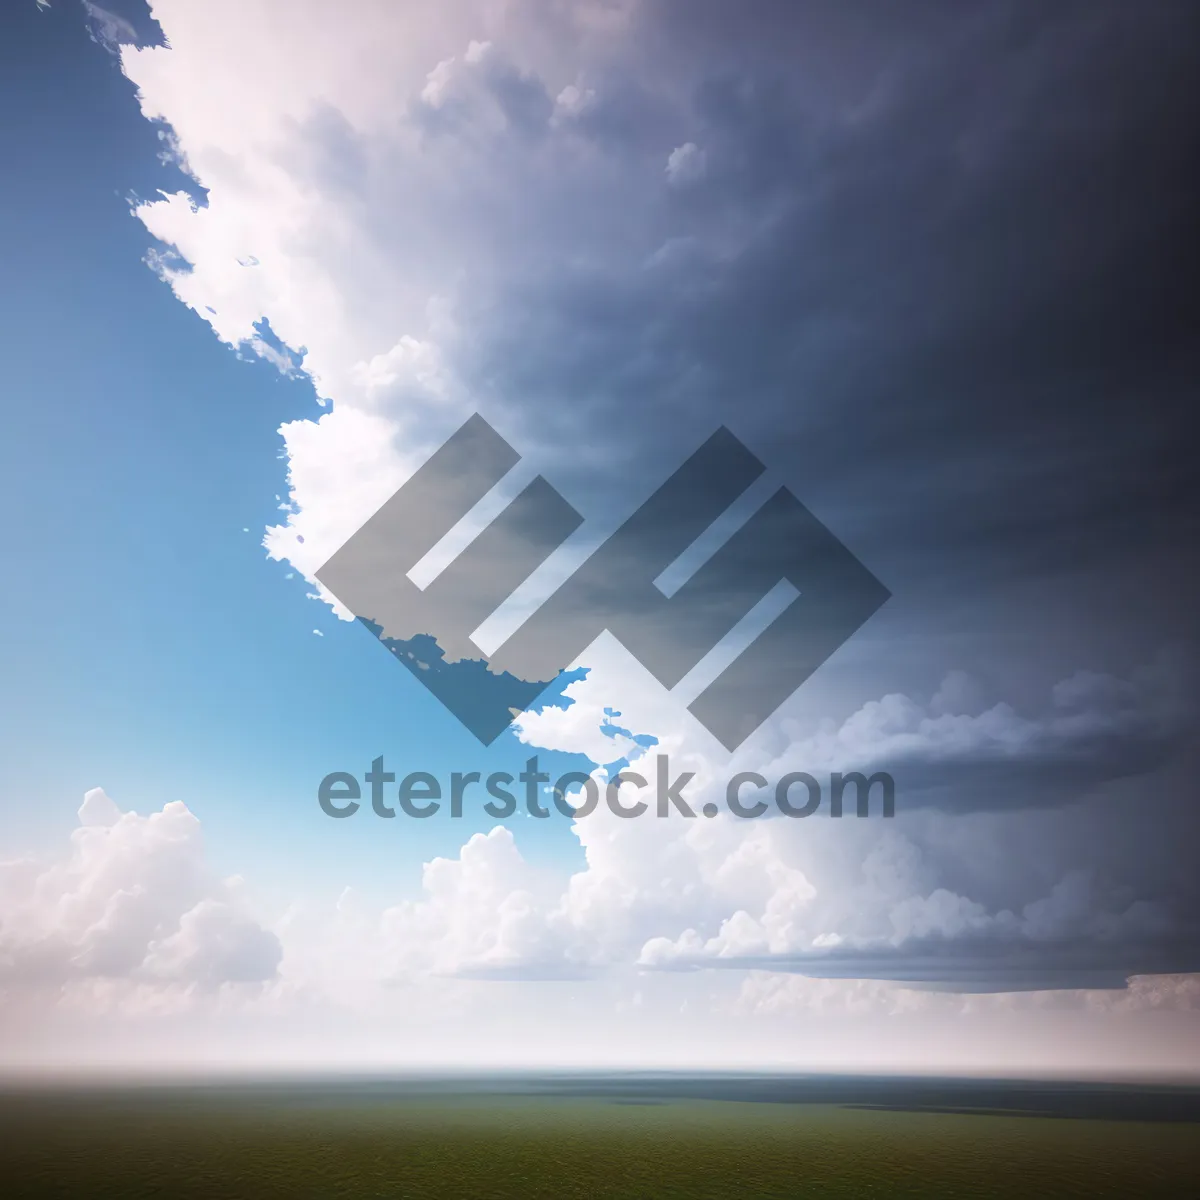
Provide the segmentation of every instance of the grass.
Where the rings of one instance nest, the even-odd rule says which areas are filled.
[[[1200,1196],[1200,1126],[1194,1123],[857,1109],[833,1104],[573,1095],[438,1094],[349,1096],[319,1090],[179,1089],[77,1093],[12,1093],[0,1099],[0,1193],[8,1197],[322,1197],[543,1197],[562,1200],[572,1197],[1092,1197]]]

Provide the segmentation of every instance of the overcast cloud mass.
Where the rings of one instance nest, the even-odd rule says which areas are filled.
[[[630,1007],[768,1022],[730,1055],[810,1062],[774,1021],[954,1012],[979,1023],[1066,1010],[1105,1022],[1171,1009],[1193,1014],[1164,1034],[1119,1034],[1131,1057],[1199,1065],[1200,912],[1194,692],[1197,514],[1189,421],[1200,366],[1189,298],[1197,275],[1200,130],[1190,102],[1200,64],[1200,12],[1188,4],[1108,2],[858,5],[700,0],[463,1],[451,4],[151,0],[151,16],[85,7],[100,53],[113,53],[191,190],[135,199],[153,271],[229,347],[311,380],[320,403],[283,425],[279,523],[263,531],[263,546],[345,619],[327,638],[363,636],[314,576],[330,556],[472,412],[480,412],[522,455],[522,483],[540,471],[585,520],[488,625],[493,647],[721,424],[728,427],[885,584],[891,599],[732,755],[611,636],[589,646],[562,705],[523,714],[508,739],[640,769],[666,753],[697,811],[737,772],[890,771],[897,783],[897,817],[621,820],[600,811],[573,824],[584,865],[559,871],[522,854],[522,827],[502,821],[430,863],[394,905],[374,908],[348,889],[337,911],[256,911],[237,882],[215,880],[204,864],[197,819],[178,802],[142,818],[91,791],[60,861],[6,864],[0,971],[18,1008],[45,989],[120,1013],[220,1005],[227,1014],[420,1013],[537,1007],[551,980],[580,987],[569,1002],[619,1024]],[[1031,1024],[1024,1045],[1054,1040]]]

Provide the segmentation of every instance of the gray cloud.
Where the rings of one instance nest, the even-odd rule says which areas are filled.
[[[1080,671],[1054,685],[1048,698],[1031,716],[1004,702],[988,702],[978,684],[962,672],[951,673],[928,703],[897,693],[870,702],[839,725],[828,720],[814,736],[792,742],[775,765],[777,775],[789,763],[790,769],[893,772],[902,806],[936,805],[960,812],[983,808],[1014,809],[1075,804],[1100,785],[1125,778],[1145,776],[1160,768],[1187,743],[1195,720],[1189,685],[1175,658],[1165,655],[1124,679],[1091,671]]]
[[[1018,909],[989,912],[983,905],[942,888],[900,900],[888,912],[889,933],[870,937],[829,936],[802,950],[767,953],[754,945],[761,937],[759,926],[742,912],[727,920],[715,937],[705,940],[691,931],[676,940],[656,938],[644,947],[640,962],[644,968],[661,970],[730,969],[765,969],[824,979],[870,979],[941,986],[958,991],[1005,991],[1071,988],[1124,988],[1130,976],[1200,971],[1200,942],[1191,928],[1185,934],[1160,905],[1099,888],[1090,872],[1075,871],[1060,880],[1047,895]]]
[[[1191,390],[1185,298],[1197,251],[1187,197],[1194,192],[1194,130],[1179,104],[1194,64],[1191,13],[1174,6],[1078,5],[927,10],[920,39],[878,34],[850,84],[821,91],[794,69],[841,45],[827,6],[751,6],[729,45],[725,21],[701,49],[690,12],[650,5],[647,18],[656,26],[694,49],[640,60],[642,121],[615,148],[611,135],[595,144],[622,178],[626,237],[593,226],[613,253],[507,263],[501,291],[482,290],[468,301],[470,344],[461,350],[472,389],[512,404],[530,439],[564,395],[575,403],[550,415],[556,440],[567,418],[654,477],[632,440],[599,432],[633,410],[652,431],[682,424],[702,436],[719,419],[793,463],[806,501],[840,517],[860,551],[897,542],[914,568],[1045,571],[1066,558],[1112,558],[1131,544],[1177,540],[1193,518],[1182,429]],[[541,212],[547,243],[576,242],[611,197],[604,185]],[[685,141],[705,146],[705,177],[684,190],[663,187],[663,162]],[[776,47],[812,40],[800,64],[788,64]],[[516,162],[525,184],[537,187],[536,165]],[[590,81],[601,98],[609,90],[600,74]]]
[[[889,914],[948,895],[979,920],[953,932],[856,927],[852,881],[882,869],[866,842],[823,839],[826,857],[840,864],[817,888],[844,943],[768,960],[868,974],[902,969],[953,981],[972,973],[1017,986],[1062,969],[1099,979],[1191,962],[1194,721],[1166,678],[1129,672],[1154,644],[1194,638],[1196,517],[1187,419],[1196,383],[1187,300],[1195,270],[1196,123],[1190,113],[1200,15],[1182,4],[913,4],[867,21],[833,2],[738,4],[692,1],[620,7],[513,5],[500,24],[448,30],[397,82],[394,120],[365,132],[354,125],[354,88],[343,112],[320,108],[280,139],[278,164],[292,164],[304,202],[290,209],[315,269],[322,321],[293,304],[292,276],[262,255],[284,336],[307,324],[335,386],[330,443],[342,414],[400,419],[414,461],[476,407],[593,523],[631,509],[720,422],[726,422],[864,562],[894,596],[796,700],[802,718],[845,712],[829,731],[849,767],[888,767],[916,800],[904,823],[925,858],[868,911]],[[1090,911],[1110,924],[1040,935],[1038,900],[1091,870]],[[318,512],[328,465],[310,429],[292,430],[293,508]],[[199,239],[188,297],[227,294],[222,242]],[[242,237],[240,181],[200,141],[195,157]],[[707,944],[726,916],[701,888],[688,900]],[[145,219],[160,236],[191,234],[187,214],[162,205]],[[939,684],[951,662],[969,669],[981,685]],[[255,236],[271,246],[280,194]],[[298,542],[273,544],[306,572]]]

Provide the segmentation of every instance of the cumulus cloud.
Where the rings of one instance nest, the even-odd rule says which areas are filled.
[[[984,902],[946,886],[970,871],[970,861],[951,854],[928,829],[859,824],[840,829],[820,824],[798,832],[794,821],[623,821],[602,809],[574,826],[587,860],[574,874],[533,866],[521,856],[511,831],[501,825],[472,837],[456,856],[438,857],[424,865],[421,896],[375,912],[347,892],[338,906],[335,954],[309,982],[325,988],[330,970],[339,978],[368,978],[385,985],[437,977],[485,982],[618,978],[632,967],[655,974],[713,970],[801,975],[814,980],[889,983],[965,994],[1044,990],[1124,989],[1131,976],[1176,974],[1200,969],[1194,928],[1166,902],[1136,896],[1128,885],[1083,867],[1048,883],[1010,883],[1010,894],[1024,899],[1007,906]],[[833,1007],[838,996],[884,996],[890,991],[865,988],[819,991]],[[289,952],[304,957],[313,930],[285,933]]]
[[[963,672],[950,672],[928,702],[900,693],[870,701],[840,724],[826,718],[810,736],[802,736],[795,722],[784,727],[794,737],[767,773],[777,778],[788,770],[893,772],[907,804],[937,804],[961,811],[989,807],[1013,808],[1074,803],[1101,783],[1151,772],[1178,751],[1191,733],[1194,710],[1188,679],[1177,659],[1165,653],[1125,678],[1083,669],[1055,683],[1037,711],[1026,715],[1006,701],[985,701],[983,687]]]
[[[172,801],[148,817],[121,811],[100,788],[87,792],[65,857],[44,862],[28,858],[0,864],[0,979],[9,986],[59,984],[93,978],[207,985],[229,982],[259,982],[273,979],[282,952],[277,938],[243,910],[236,881],[215,878],[205,859],[199,822],[184,804]]]
[[[705,172],[707,161],[706,153],[693,142],[687,142],[673,149],[667,159],[666,172],[668,180],[674,185],[683,186],[696,182],[702,178]]]
[[[601,810],[574,825],[587,861],[573,874],[533,867],[520,855],[513,834],[503,826],[473,836],[456,856],[435,858],[424,866],[421,896],[371,915],[357,907],[340,915],[342,950],[354,944],[355,971],[372,962],[376,981],[415,980],[430,976],[483,980],[601,979],[636,967],[646,972],[766,971],[824,980],[887,981],[966,994],[1026,990],[1123,989],[1131,976],[1176,974],[1200,969],[1195,928],[1167,899],[1140,897],[1121,879],[1080,866],[1047,883],[1057,863],[1007,886],[1013,902],[1003,905],[956,891],[950,884],[970,876],[972,846],[951,854],[937,836],[935,813],[933,829],[862,823],[840,828],[783,821],[622,820]]]
[[[939,982],[962,991],[1123,986],[1129,975],[1195,970],[1200,951],[1188,896],[1126,856],[1127,843],[1100,834],[1081,843],[1077,832],[1086,821],[1125,825],[1146,810],[1086,808],[1095,790],[1153,768],[1178,746],[1189,710],[1179,675],[1169,660],[1156,660],[1125,679],[1080,671],[1052,686],[1038,713],[1023,716],[961,671],[949,674],[927,703],[897,695],[870,702],[841,722],[823,720],[807,732],[790,716],[732,757],[701,731],[675,697],[647,685],[637,661],[601,644],[596,667],[564,689],[570,705],[521,716],[518,735],[533,746],[580,752],[613,771],[627,764],[653,779],[658,755],[669,760],[671,776],[692,775],[685,797],[696,814],[709,802],[725,813],[727,781],[744,770],[760,773],[769,783],[801,770],[827,780],[833,771],[895,772],[898,818],[830,818],[828,805],[803,822],[782,817],[621,821],[600,810],[574,825],[587,865],[569,879],[559,903],[542,911],[576,959],[601,964],[635,961],[645,969],[766,968],[821,977]],[[1021,814],[1042,812],[1040,833]]]
[[[549,917],[554,903],[553,877],[530,867],[518,851],[512,832],[498,825],[486,834],[476,834],[462,847],[457,858],[435,858],[424,866],[422,876],[423,898],[386,909],[381,918],[381,939],[394,969],[401,972],[424,971],[470,978],[561,978],[581,974]]]
[[[951,990],[997,992],[1054,988],[1124,988],[1130,975],[1200,969],[1200,955],[1192,938],[1179,938],[1166,914],[1154,904],[1101,893],[1087,872],[1075,872],[1058,882],[1047,895],[1028,903],[1019,911],[989,912],[983,905],[943,888],[897,900],[886,913],[886,934],[845,938],[833,931],[793,942],[773,934],[768,913],[758,920],[741,911],[725,921],[715,936],[706,940],[690,929],[674,941],[654,938],[642,949],[641,965],[658,969],[692,969],[703,966],[771,968],[823,979],[872,979],[934,984]]]

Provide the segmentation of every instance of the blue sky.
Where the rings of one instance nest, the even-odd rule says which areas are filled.
[[[1186,83],[1194,77],[1193,20],[1182,8],[970,6],[859,23],[837,5],[661,1],[429,5],[256,0],[16,3],[0,15],[0,259],[3,263],[5,586],[1,589],[0,976],[7,1066],[162,1067],[243,1060],[288,1065],[630,1062],[904,1070],[1200,1070],[1200,887],[1194,869],[1196,513],[1188,422],[1195,366],[1185,309],[1195,257]],[[324,563],[471,413],[480,412],[585,517],[580,528],[497,613],[516,624],[712,430],[726,424],[886,584],[891,599],[735,751],[726,750],[609,634],[588,648],[568,706],[527,713],[486,750],[313,581]],[[317,784],[331,771],[517,771],[534,749],[550,771],[638,754],[649,737],[714,805],[715,819],[432,819],[326,818]],[[897,783],[896,819],[737,821],[723,806],[729,776],[888,770]]]
[[[102,785],[127,808],[147,812],[178,798],[202,818],[225,870],[270,870],[302,857],[306,876],[340,892],[348,871],[394,883],[434,853],[452,852],[475,827],[471,822],[332,823],[316,808],[316,784],[330,770],[365,772],[373,758],[439,773],[523,764],[527,751],[512,744],[483,749],[361,630],[347,627],[305,596],[311,586],[265,558],[260,531],[276,520],[283,479],[279,425],[317,410],[312,385],[252,356],[237,357],[169,294],[142,261],[152,241],[130,213],[130,198],[197,185],[157,158],[162,142],[137,109],[132,87],[71,6],[39,12],[32,4],[6,11],[4,109],[31,117],[6,124],[6,175],[25,184],[4,190],[2,229],[10,309],[2,338],[9,369],[9,434],[3,442],[3,477],[14,519],[7,545],[22,582],[1,600],[12,666],[5,671],[3,787],[15,803],[4,825],[7,848],[45,847],[62,832],[86,789]],[[533,854],[577,855],[579,849],[560,821],[527,834]]]

